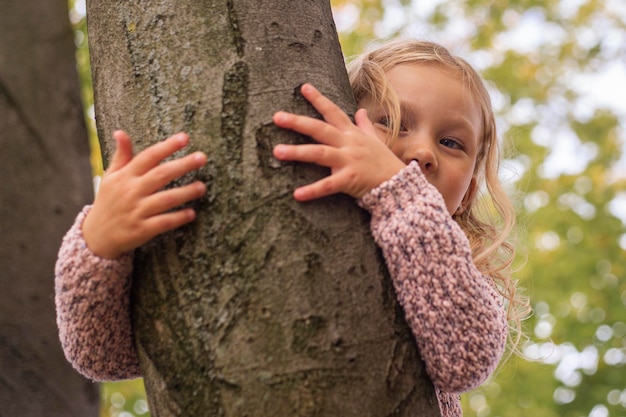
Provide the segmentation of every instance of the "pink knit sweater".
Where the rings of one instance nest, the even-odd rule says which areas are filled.
[[[358,203],[372,214],[371,229],[376,242],[381,247],[400,303],[418,344],[420,353],[436,390],[442,417],[462,416],[459,393],[479,386],[493,372],[503,353],[507,331],[507,324],[502,301],[489,277],[483,275],[474,265],[466,236],[449,214],[440,193],[427,182],[416,163],[411,163],[406,169],[362,198]],[[63,241],[55,271],[57,318],[61,342],[67,358],[79,372],[94,380],[115,380],[141,377],[137,354],[133,342],[130,314],[130,289],[132,266],[132,252],[113,260],[102,259],[89,251],[82,236],[81,225],[90,207],[86,206],[79,215]]]

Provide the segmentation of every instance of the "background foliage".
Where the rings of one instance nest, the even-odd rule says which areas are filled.
[[[470,61],[488,81],[499,118],[500,133],[508,150],[502,174],[518,210],[521,229],[516,243],[520,254],[516,276],[531,298],[535,314],[526,322],[527,334],[518,355],[513,355],[486,385],[462,396],[466,416],[602,417],[626,415],[626,225],[626,98],[626,3],[619,0],[333,0],[333,5],[342,46],[347,59],[363,50],[372,40],[402,35],[439,41]],[[148,416],[141,380],[102,385],[101,417]],[[92,134],[94,174],[102,171],[95,135],[83,3],[70,0],[71,19],[76,29],[77,56],[83,83],[83,93]]]

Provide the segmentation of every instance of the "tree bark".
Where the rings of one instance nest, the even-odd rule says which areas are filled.
[[[97,415],[97,386],[75,373],[62,354],[55,321],[54,298],[54,266],[61,240],[80,208],[93,198],[87,134],[82,108],[75,58],[74,38],[68,17],[67,3],[63,1],[34,1],[8,0],[2,2],[0,16],[0,290],[2,297],[0,309],[0,416],[93,416]]]
[[[189,132],[193,147],[207,152],[209,163],[194,176],[207,183],[208,195],[195,205],[200,214],[194,224],[160,237],[136,252],[133,305],[136,340],[152,413],[156,416],[202,415],[207,416],[438,416],[433,389],[424,371],[413,339],[397,304],[383,261],[369,233],[368,217],[351,199],[341,195],[306,204],[296,203],[290,194],[297,184],[308,183],[328,173],[323,169],[302,164],[280,164],[270,156],[274,144],[307,140],[276,128],[270,118],[277,109],[314,114],[298,91],[301,84],[309,81],[351,114],[355,108],[328,1],[252,0],[204,1],[97,1],[88,1],[88,26],[93,69],[97,125],[104,152],[110,155],[112,130],[120,128],[129,131],[139,149],[181,130]]]

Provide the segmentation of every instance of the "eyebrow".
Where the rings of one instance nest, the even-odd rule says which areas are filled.
[[[452,117],[448,119],[450,128],[454,129],[458,128],[461,129],[466,130],[474,136],[478,138],[480,136],[479,132],[475,131],[474,126],[466,117],[461,116],[459,117]]]
[[[482,126],[476,131],[473,124],[465,117],[453,117],[447,127],[452,130],[460,130],[464,133],[463,139],[466,147],[471,148],[477,152],[480,148],[481,144],[481,138]],[[465,135],[467,132],[467,136]]]

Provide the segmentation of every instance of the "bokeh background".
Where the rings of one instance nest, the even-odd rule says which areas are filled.
[[[332,0],[332,4],[343,50],[348,60],[373,41],[398,36],[408,36],[440,42],[472,63],[488,82],[497,114],[500,133],[506,153],[501,175],[516,206],[520,223],[515,239],[518,255],[514,275],[531,298],[534,314],[525,323],[525,336],[518,352],[512,354],[485,386],[461,396],[466,417],[508,417],[527,416],[550,417],[593,417],[626,416],[626,0]],[[95,184],[102,170],[94,125],[84,1],[70,0],[70,19],[73,24],[86,113],[90,128]],[[101,417],[150,416],[141,379],[101,385]]]

